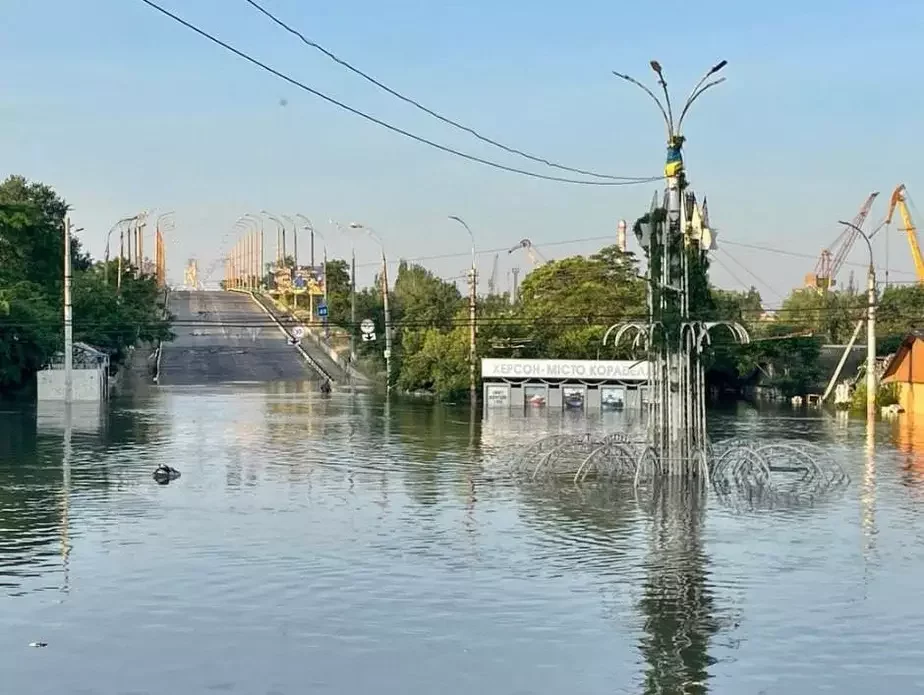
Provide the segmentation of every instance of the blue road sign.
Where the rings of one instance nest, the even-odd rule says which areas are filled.
[[[294,281],[295,286],[299,288],[303,288],[305,286],[306,282],[304,277],[300,276],[296,276],[295,280]]]
[[[319,304],[317,308],[317,312],[319,317],[328,317],[328,306],[325,304]]]

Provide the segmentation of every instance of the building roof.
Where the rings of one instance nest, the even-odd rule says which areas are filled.
[[[917,341],[924,341],[924,331],[917,330],[908,334],[903,340],[896,351],[889,360],[881,378],[881,383],[888,383],[893,381],[897,381],[896,375],[899,369]]]

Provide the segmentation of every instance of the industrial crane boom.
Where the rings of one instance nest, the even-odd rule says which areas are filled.
[[[512,253],[521,248],[525,249],[534,267],[541,265],[545,260],[541,253],[535,248],[530,239],[524,238],[508,251],[508,253]]]
[[[915,226],[906,202],[906,188],[904,184],[900,184],[894,191],[891,197],[885,224],[890,225],[896,207],[898,207],[904,225],[917,277],[919,283],[924,283],[924,261],[918,240]]]
[[[853,221],[853,226],[847,226],[831,246],[822,250],[814,272],[806,277],[806,285],[825,291],[835,284],[836,277],[847,258],[859,234],[854,227],[861,229],[867,218],[873,203],[879,194],[878,192],[873,192],[868,197]]]

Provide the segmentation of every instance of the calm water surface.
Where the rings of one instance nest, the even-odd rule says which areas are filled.
[[[717,434],[766,433],[805,437],[832,448],[850,472],[853,483],[842,496],[811,506],[756,513],[730,509],[714,497],[676,495],[645,501],[611,485],[523,484],[504,474],[513,455],[545,432],[618,427],[616,420],[532,417],[472,419],[469,410],[382,402],[341,393],[324,400],[307,386],[287,385],[164,390],[113,405],[103,417],[78,410],[68,438],[58,412],[0,412],[0,671],[4,693],[377,693],[711,693],[920,692],[924,689],[924,549],[924,437],[909,423],[879,424],[871,442],[863,424],[827,417],[759,416],[746,409],[712,418]],[[167,486],[156,485],[150,473],[162,461],[181,469],[183,477]]]

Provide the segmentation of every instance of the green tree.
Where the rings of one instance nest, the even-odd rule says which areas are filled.
[[[527,275],[520,286],[518,300],[519,318],[526,326],[535,354],[551,358],[598,358],[604,332],[611,324],[628,319],[645,320],[647,316],[645,284],[638,276],[636,260],[632,254],[620,252],[616,246],[610,246],[589,257],[577,256],[549,262],[537,268]]]
[[[348,261],[341,259],[328,259],[326,269],[326,279],[328,298],[329,321],[333,324],[347,326],[350,320],[350,302],[351,288],[349,266]]]
[[[910,333],[924,328],[924,285],[917,284],[906,286],[889,286],[882,292],[877,309],[877,331],[879,338],[877,350],[880,354],[889,354],[895,351],[903,339]]]
[[[467,327],[460,327],[449,331],[442,331],[436,328],[429,328],[414,332],[412,339],[414,343],[414,350],[406,350],[397,384],[406,391],[424,390],[432,392],[442,399],[452,399],[465,394],[469,388],[469,333]]]
[[[61,316],[40,285],[29,282],[20,282],[0,290],[0,301],[6,309],[0,317],[0,393],[7,393],[22,386],[44,365],[60,345],[61,335],[57,329],[61,322]]]
[[[68,206],[49,186],[12,175],[0,185],[0,392],[7,393],[27,385],[38,369],[42,368],[63,345],[63,292],[64,220]],[[163,315],[161,295],[153,278],[145,276],[136,279],[131,274],[123,276],[121,292],[105,282],[103,263],[94,266],[77,239],[72,238],[70,250],[73,274],[74,338],[108,351],[115,366],[123,360],[129,346],[139,341],[171,338],[169,326]]]

